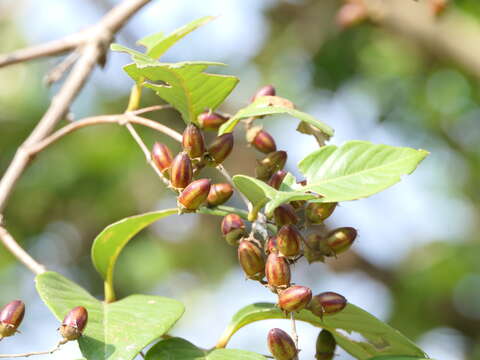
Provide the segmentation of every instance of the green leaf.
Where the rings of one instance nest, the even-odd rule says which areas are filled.
[[[186,25],[182,27],[177,29],[165,37],[163,33],[158,33],[150,35],[138,41],[138,44],[145,46],[147,49],[146,55],[152,58],[157,59],[161,56],[173,45],[187,35],[193,31],[209,22],[216,17],[211,16],[207,16],[193,21]]]
[[[351,304],[347,304],[346,308],[334,315],[324,316],[323,320],[307,310],[303,310],[296,314],[295,319],[307,322],[317,327],[329,330],[335,338],[338,345],[353,356],[360,360],[369,359],[373,356],[402,354],[409,356],[426,357],[425,353],[407,338],[397,331],[365,311]],[[267,303],[257,303],[245,307],[235,314],[217,345],[217,348],[225,347],[233,334],[243,327],[251,323],[267,319],[287,319],[281,310],[273,304]],[[354,333],[362,336],[364,340],[360,341],[350,338]]]
[[[92,260],[95,267],[100,274],[107,283],[112,284],[113,282],[114,267],[118,257],[125,246],[136,234],[154,222],[164,217],[178,213],[178,209],[167,209],[143,214],[125,218],[106,227],[95,239],[92,246],[91,253]]]
[[[146,360],[266,360],[264,356],[249,351],[230,349],[214,349],[210,351],[204,350],[197,347],[191,343],[181,338],[169,338],[171,339],[162,340],[150,349],[146,355]]]
[[[143,82],[144,86],[153,89],[157,95],[169,103],[179,111],[186,123],[197,123],[197,116],[207,109],[216,109],[232,91],[238,82],[237,77],[206,73],[204,71],[208,66],[224,64],[211,62],[190,62],[168,63],[158,63],[150,64],[143,62],[124,66],[126,73],[137,82]]]
[[[58,320],[62,321],[64,317],[73,307],[82,306],[86,308],[89,316],[87,325],[82,336],[78,341],[83,356],[90,360],[127,360],[132,359],[145,347],[165,334],[183,314],[184,308],[181,303],[173,299],[155,296],[135,295],[129,296],[119,301],[109,304],[99,301],[78,285],[59,274],[54,272],[47,272],[36,276],[36,287],[39,295]]]
[[[281,114],[288,114],[309,124],[322,131],[327,139],[332,136],[334,132],[331,127],[308,114],[292,108],[285,106],[278,105],[274,106],[270,106],[265,100],[271,97],[261,97],[246,107],[240,110],[219,128],[219,135],[226,133],[231,132],[241,119],[259,116]]]
[[[427,358],[421,357],[422,358],[416,357],[404,356],[400,355],[401,356],[380,356],[368,359],[369,360],[432,360]]]
[[[320,202],[337,202],[354,200],[370,196],[388,188],[401,180],[401,176],[412,173],[421,161],[428,155],[428,151],[407,148],[373,144],[365,141],[350,141],[339,147],[332,145],[325,146],[309,155],[299,163],[299,169],[306,177],[307,185],[303,186],[291,183],[288,187],[283,186],[280,190],[274,189],[263,182],[248,176],[238,175],[233,177],[233,181],[240,191],[246,195],[252,202],[257,203],[268,201],[266,208],[267,214],[271,214],[275,208],[284,203],[295,200],[310,200],[315,199]]]
[[[133,60],[138,64],[153,64],[157,62],[155,59],[148,56],[142,53],[119,44],[113,43],[110,47],[111,51],[123,52],[128,54],[131,55]]]

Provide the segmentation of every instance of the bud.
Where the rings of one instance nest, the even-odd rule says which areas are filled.
[[[239,245],[238,250],[238,258],[239,262],[247,277],[251,279],[257,280],[261,280],[264,276],[265,266],[265,262],[261,251],[254,243],[247,240],[242,240]]]
[[[232,133],[227,133],[220,136],[215,139],[212,143],[208,149],[209,154],[217,165],[222,163],[228,156],[232,150],[234,142],[234,138]]]
[[[249,129],[246,134],[246,138],[248,143],[254,146],[257,150],[266,154],[276,151],[276,144],[272,136],[267,132],[263,130],[261,126],[256,126]]]
[[[294,225],[286,225],[281,227],[277,234],[277,245],[279,253],[284,256],[290,257],[299,255],[301,248],[301,243],[304,239],[298,230]]]
[[[191,160],[185,152],[180,152],[174,159],[170,168],[170,177],[171,183],[174,188],[181,189],[185,188],[192,180],[193,174],[193,169]]]
[[[288,264],[286,258],[278,255],[274,251],[268,256],[265,268],[266,277],[269,285],[273,287],[286,288],[290,286],[291,272]]]
[[[333,360],[335,355],[336,341],[332,334],[328,330],[323,329],[319,334],[316,341],[316,360]]]
[[[308,309],[317,316],[321,317],[325,314],[334,314],[344,309],[347,304],[346,298],[339,294],[334,292],[323,292],[313,297],[308,306]]]
[[[289,204],[282,204],[274,210],[274,218],[276,225],[280,227],[284,225],[294,224],[298,223],[299,219],[297,215],[296,214],[295,209]]]
[[[223,123],[224,123],[229,119],[217,113],[211,111],[207,111],[200,114],[197,119],[199,123],[203,130],[217,131]]]
[[[274,236],[269,238],[265,245],[265,250],[267,254],[269,254],[273,252],[277,253],[278,251],[277,244],[277,240],[276,236]]]
[[[259,161],[257,166],[255,170],[257,178],[261,180],[267,181],[275,172],[284,168],[287,158],[287,153],[284,151],[276,151],[269,154],[263,159]]]
[[[331,216],[336,207],[337,203],[336,202],[330,203],[320,203],[312,202],[307,205],[305,212],[306,217],[311,223],[316,224],[320,224],[326,219]]]
[[[239,215],[235,214],[227,214],[223,219],[221,225],[221,230],[226,239],[227,243],[231,245],[236,245],[238,240],[245,234],[245,225],[243,221]]]
[[[86,309],[82,306],[78,306],[71,310],[65,317],[61,326],[59,330],[61,335],[67,340],[77,340],[81,336],[84,329],[87,324],[88,318],[88,313]]]
[[[233,187],[228,183],[221,183],[217,184],[214,184],[210,187],[210,191],[208,195],[207,201],[209,206],[215,206],[220,205],[224,203],[229,200],[233,193]]]
[[[169,168],[171,168],[170,167],[172,163],[172,158],[173,158],[169,148],[165,145],[158,142],[155,142],[152,149],[151,156],[152,159],[160,171],[163,172]]]
[[[211,185],[210,179],[201,179],[194,181],[187,186],[178,197],[178,203],[182,205],[185,209],[190,210],[195,210],[199,208],[206,200],[208,196]]]
[[[280,171],[275,172],[270,178],[267,183],[270,186],[278,190],[280,187],[284,179],[287,174],[287,171],[283,170],[278,170]]]
[[[253,102],[258,98],[264,96],[274,96],[276,95],[276,91],[274,87],[271,85],[267,85],[257,90],[257,91],[253,97],[251,98],[251,102]]]
[[[278,302],[279,307],[284,310],[288,312],[292,312],[299,311],[306,307],[312,299],[312,293],[310,288],[303,286],[292,286],[279,293]]]
[[[205,152],[205,144],[203,134],[197,126],[193,124],[189,124],[185,129],[183,133],[182,140],[182,146],[184,151],[192,158],[198,158],[202,157]]]
[[[326,238],[321,240],[319,247],[320,251],[324,251],[326,256],[334,256],[346,251],[350,248],[355,239],[357,235],[357,231],[351,227],[341,227],[343,228],[338,228],[329,233]],[[329,249],[331,253],[327,255]]]
[[[20,300],[14,300],[5,305],[0,311],[0,339],[14,335],[17,331],[17,329],[21,323],[23,319],[25,311],[25,307],[24,303]]]
[[[360,1],[356,0],[350,0],[349,2],[341,6],[337,14],[336,19],[337,24],[340,28],[345,29],[356,25],[364,21],[368,17],[368,13],[366,8],[364,4]]]
[[[269,331],[267,338],[267,343],[270,351],[273,356],[276,360],[292,360],[296,358],[298,352],[292,339],[286,332],[278,328],[274,328]]]

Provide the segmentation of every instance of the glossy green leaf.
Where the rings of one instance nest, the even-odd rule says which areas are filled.
[[[138,41],[138,44],[145,46],[147,49],[146,55],[152,58],[157,59],[161,56],[173,45],[187,35],[193,31],[209,22],[216,17],[211,16],[207,16],[193,21],[188,24],[177,29],[168,35],[166,36],[162,33],[156,33],[148,36]]]
[[[184,308],[181,303],[173,299],[155,296],[135,295],[129,296],[119,301],[108,304],[98,300],[78,285],[59,274],[54,272],[47,272],[36,276],[36,288],[41,298],[60,322],[73,307],[82,306],[86,308],[89,316],[87,325],[82,336],[78,341],[83,356],[90,360],[131,360],[145,347],[165,334],[183,314]]]
[[[157,62],[155,59],[148,56],[147,55],[135,50],[119,44],[113,43],[110,47],[111,51],[123,52],[129,54],[132,58],[135,63],[140,64],[154,64]]]
[[[299,119],[309,124],[322,131],[327,139],[332,136],[334,132],[331,127],[308,114],[286,106],[275,105],[277,106],[270,106],[268,102],[264,101],[270,97],[261,97],[246,107],[240,110],[219,128],[219,135],[233,131],[234,128],[240,120],[252,117],[269,115],[282,114],[287,114]]]
[[[316,199],[323,202],[337,202],[354,200],[370,196],[388,188],[401,180],[401,176],[412,173],[423,159],[428,155],[427,151],[408,148],[374,144],[364,141],[349,141],[341,146],[329,145],[323,147],[304,158],[299,164],[299,169],[304,175],[307,181],[307,186],[291,184],[288,189],[284,187],[279,190],[274,189],[259,180],[246,176],[240,175],[234,176],[233,180],[236,186],[252,201],[258,203],[267,201],[266,212],[270,215],[275,208],[283,203],[294,200],[301,200]]]
[[[179,210],[175,209],[170,209],[152,212],[125,218],[106,227],[95,239],[92,246],[91,253],[93,264],[104,280],[111,284],[113,281],[114,266],[122,250],[129,241],[139,232],[156,221],[170,215],[177,214]]]
[[[179,111],[186,123],[192,122],[197,123],[197,116],[207,109],[216,109],[232,91],[238,82],[238,78],[231,76],[206,73],[204,71],[208,66],[224,64],[211,62],[191,62],[169,63],[160,63],[150,64],[145,62],[137,63],[125,66],[124,69],[128,75],[136,81],[141,83],[146,87],[155,91],[157,95],[169,103]]]
[[[204,350],[197,347],[186,340],[179,338],[169,338],[171,339],[162,340],[150,349],[146,355],[146,360],[266,360],[264,356],[249,351],[230,349],[222,349]]]
[[[365,311],[349,303],[346,308],[337,314],[324,316],[323,320],[306,309],[296,314],[295,318],[330,331],[335,338],[339,346],[359,360],[366,360],[374,356],[402,354],[409,356],[426,357],[425,353],[407,338],[397,331]],[[287,319],[284,314],[275,304],[265,303],[257,303],[245,307],[235,314],[217,345],[217,348],[225,347],[233,334],[243,327],[254,322],[269,319]],[[353,335],[361,335],[363,340],[352,340]]]

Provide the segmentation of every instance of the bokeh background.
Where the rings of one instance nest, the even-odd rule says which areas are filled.
[[[416,172],[394,187],[369,199],[341,204],[327,226],[354,226],[361,234],[352,251],[326,264],[296,265],[294,275],[296,282],[312,287],[315,292],[333,290],[387,322],[418,343],[433,358],[441,360],[480,359],[480,243],[479,230],[480,204],[480,116],[478,79],[473,70],[417,41],[414,33],[404,33],[367,23],[342,31],[334,20],[341,3],[337,0],[251,0],[157,1],[145,7],[119,34],[116,41],[134,48],[136,40],[155,31],[169,31],[203,15],[219,15],[218,19],[190,35],[171,49],[164,61],[203,60],[226,62],[230,66],[211,70],[236,75],[242,80],[221,109],[230,113],[243,106],[258,87],[272,83],[280,94],[336,129],[334,145],[353,138],[429,150],[431,154]],[[108,224],[134,214],[174,206],[175,200],[145,163],[143,155],[125,130],[112,124],[78,131],[44,151],[25,173],[10,200],[4,217],[11,232],[39,261],[80,283],[95,295],[102,296],[102,281],[92,267],[89,252],[93,238]],[[236,251],[225,243],[219,231],[220,218],[203,215],[183,215],[161,220],[130,243],[121,255],[116,272],[116,288],[121,296],[138,292],[175,297],[186,304],[187,312],[172,332],[206,348],[212,346],[238,308],[256,301],[274,301],[273,294],[245,279],[236,262]],[[115,1],[1,0],[0,5],[0,53],[64,36],[96,21]],[[15,151],[44,112],[59,85],[47,89],[42,82],[43,75],[58,62],[58,58],[29,62],[0,69],[0,173],[5,170]],[[58,323],[42,303],[34,290],[33,275],[2,248],[0,252],[0,304],[19,297],[27,303],[27,316],[21,328],[22,334],[0,343],[0,354],[47,349],[56,343]],[[106,69],[98,70],[71,109],[76,119],[90,115],[123,112],[131,83],[120,67],[130,61],[125,54],[109,53]],[[296,173],[296,163],[317,147],[313,138],[295,132],[297,121],[279,116],[264,123],[282,149],[289,151],[288,170]],[[289,322],[269,321],[249,325],[234,336],[230,346],[266,353],[266,333],[273,325],[289,330]],[[245,147],[244,132],[239,128],[236,134],[236,149],[225,164],[232,174],[252,174],[258,153]],[[480,23],[480,3],[476,0],[452,0],[450,12],[470,23]],[[301,359],[313,359],[316,329],[299,323]],[[168,110],[150,117],[181,131],[183,124],[176,112]],[[178,145],[149,130],[138,129],[148,144],[161,140],[177,151]],[[75,344],[69,344],[60,352],[45,358],[74,359],[80,355]],[[151,92],[144,93],[144,106],[161,103]],[[336,359],[352,359],[340,351]],[[411,4],[422,8],[424,0]],[[231,203],[242,206],[236,198]]]

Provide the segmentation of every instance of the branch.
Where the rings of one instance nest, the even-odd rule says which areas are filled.
[[[37,352],[24,353],[16,354],[0,354],[0,358],[11,358],[28,357],[38,355],[46,355],[51,354],[59,350],[61,346],[65,344],[68,340],[63,339],[65,340],[58,341],[60,342],[56,345],[56,347],[50,350]]]

